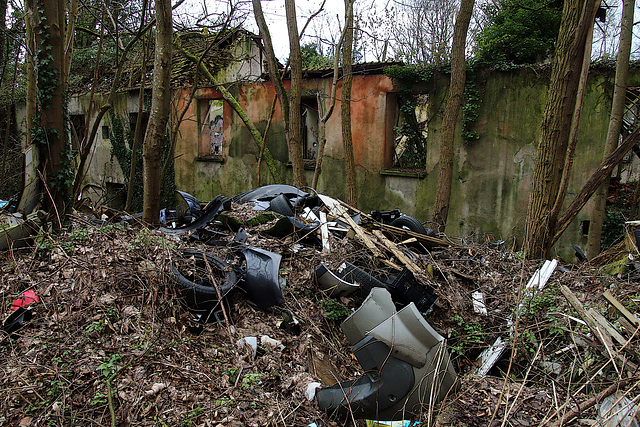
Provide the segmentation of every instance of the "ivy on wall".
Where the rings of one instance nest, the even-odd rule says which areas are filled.
[[[399,108],[404,120],[401,125],[394,128],[396,137],[408,145],[403,154],[403,158],[399,160],[398,166],[406,168],[413,167],[425,167],[427,143],[415,113],[418,97],[417,89],[422,89],[424,84],[432,81],[435,73],[450,73],[450,67],[414,66],[393,66],[385,69],[385,74],[391,78],[399,91]],[[481,101],[481,95],[475,77],[475,64],[469,64],[467,72],[467,78],[464,93],[464,99],[461,107],[462,113],[462,138],[465,145],[470,146],[475,140],[479,139],[479,135],[474,129],[475,123],[479,116],[478,112]]]

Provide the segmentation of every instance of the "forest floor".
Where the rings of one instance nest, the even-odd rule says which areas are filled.
[[[273,426],[343,425],[304,395],[310,383],[318,382],[325,386],[363,374],[340,327],[341,321],[364,301],[361,295],[330,299],[314,282],[314,270],[321,262],[333,268],[345,259],[381,275],[385,270],[359,238],[330,236],[331,252],[287,238],[272,238],[262,232],[269,223],[247,228],[248,243],[283,255],[279,273],[285,280],[283,310],[254,308],[240,292],[228,298],[228,323],[210,323],[194,329],[193,316],[177,301],[171,266],[183,248],[197,248],[225,259],[230,246],[201,244],[185,234],[178,238],[136,225],[119,222],[94,225],[85,218],[74,217],[73,228],[59,235],[40,234],[31,247],[7,252],[0,257],[0,314],[3,320],[11,316],[11,304],[32,289],[40,299],[26,308],[32,316],[18,332],[0,335],[0,425],[23,426]],[[640,270],[621,245],[593,264],[559,264],[544,289],[527,297],[525,287],[542,262],[523,260],[520,255],[484,236],[456,240],[442,236],[449,244],[426,247],[412,242],[404,250],[425,273],[425,281],[440,298],[425,320],[446,339],[457,374],[457,386],[443,401],[424,409],[417,420],[423,425],[470,426],[594,425],[606,399],[626,397],[637,404],[640,393],[638,335],[602,294],[607,291],[633,313],[640,311]],[[622,337],[624,344],[595,334],[563,294],[564,284],[586,308],[604,315]],[[506,351],[485,377],[476,375],[479,354],[500,337],[508,339]],[[268,336],[255,355],[237,342],[242,338]],[[230,213],[244,223],[257,212],[235,204]],[[487,315],[474,311],[471,293],[480,291],[484,297]],[[220,226],[221,238],[230,242],[236,233]],[[353,425],[365,426],[365,420],[350,420]],[[381,248],[391,262],[399,261]],[[294,328],[287,314],[298,320]]]

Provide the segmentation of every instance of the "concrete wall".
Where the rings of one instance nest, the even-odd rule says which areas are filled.
[[[479,73],[476,77],[482,100],[475,128],[481,138],[468,146],[464,145],[457,131],[453,188],[447,233],[454,236],[483,235],[492,240],[502,239],[519,244],[518,236],[522,236],[535,160],[535,154],[546,96],[549,69],[521,69],[503,72]],[[380,172],[390,167],[393,142],[392,130],[397,112],[394,88],[390,79],[382,75],[354,76],[352,124],[360,207],[363,211],[399,208],[425,222],[431,218],[437,184],[440,131],[449,76],[439,76],[422,90],[430,93],[427,109],[430,117],[426,177]],[[192,124],[186,124],[177,151],[181,156],[176,162],[176,185],[189,192],[206,201],[219,193],[229,195],[272,182],[265,164],[261,166],[259,179],[257,171],[258,149],[238,116],[225,104],[224,158],[220,161],[207,161],[198,158]],[[569,202],[600,162],[607,129],[612,90],[613,70],[601,70],[589,76],[579,140],[568,197]],[[341,135],[340,106],[339,100],[327,125],[327,143],[321,176],[317,190],[344,200],[344,154]],[[262,133],[265,128],[274,94],[269,83],[236,86],[232,91]],[[288,159],[280,108],[277,104],[267,139],[267,145],[278,162],[279,170],[290,180],[291,169],[285,165]],[[586,205],[557,246],[557,252],[572,261],[574,253],[567,244],[586,245],[586,236],[582,234],[581,222],[589,220],[590,205]],[[304,96],[329,93],[329,79],[306,79],[303,85]],[[638,171],[638,162],[631,157],[626,171]],[[631,173],[631,179],[637,179],[637,173]],[[202,93],[202,98],[215,95]],[[342,98],[340,85],[337,97]]]
[[[522,236],[548,82],[549,69],[523,69],[508,71],[479,72],[475,76],[482,99],[475,128],[480,137],[467,147],[461,140],[459,128],[456,134],[453,186],[447,233],[453,236],[484,235],[493,240],[504,239],[510,243]],[[415,91],[430,94],[424,109],[429,117],[426,174],[419,176],[387,171],[392,166],[393,130],[398,112],[395,88],[389,78],[381,74],[354,75],[352,99],[352,129],[360,209],[365,211],[397,208],[426,222],[431,218],[437,184],[440,132],[449,76],[439,76]],[[222,98],[214,88],[203,88],[198,91],[182,122],[176,147],[175,186],[205,201],[219,194],[231,196],[257,186],[273,183],[267,165],[263,162],[258,173],[259,149],[242,121],[226,101],[223,106],[223,154],[215,158],[203,155],[203,119],[209,100]],[[613,89],[613,68],[591,73],[586,93],[580,135],[568,197],[569,202],[601,161]],[[345,199],[344,160],[340,113],[341,86],[339,84],[334,112],[327,124],[327,145],[317,191]],[[275,94],[270,82],[235,83],[228,88],[262,133],[266,128]],[[86,181],[100,184],[125,182],[124,174],[111,152],[110,140],[103,138],[99,130]],[[291,174],[280,106],[276,103],[267,138],[267,145],[286,181],[291,183]],[[586,246],[586,236],[582,235],[581,222],[589,219],[590,205],[586,205],[556,247],[567,260],[574,260],[568,243]],[[303,96],[311,100],[319,93],[326,97],[330,90],[331,75],[324,78],[306,78],[303,84]],[[137,91],[119,94],[113,111],[124,118],[137,110]],[[639,166],[636,157],[629,156],[621,176],[627,180],[637,180]],[[71,114],[85,113],[89,107],[85,98],[73,97],[71,104]],[[189,96],[188,89],[176,89],[173,95],[179,112]],[[634,69],[630,85],[640,85],[640,74]],[[258,70],[252,61],[243,71],[253,75]],[[101,124],[110,126],[108,113]],[[307,170],[307,178],[311,182],[313,171]]]

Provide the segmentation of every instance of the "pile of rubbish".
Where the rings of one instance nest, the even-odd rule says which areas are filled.
[[[633,422],[638,406],[638,325],[634,308],[640,289],[634,258],[613,277],[587,264],[563,265],[556,261],[526,261],[490,235],[456,239],[434,233],[418,220],[395,209],[365,213],[312,189],[270,184],[232,197],[217,196],[206,204],[181,191],[182,207],[161,212],[162,227],[154,231],[139,227],[134,216],[123,214],[104,219],[75,216],[73,229],[61,236],[35,236],[32,248],[6,252],[0,267],[3,300],[14,303],[3,319],[1,388],[19,391],[3,397],[0,423],[14,425],[76,424],[155,425],[280,425],[323,426],[490,425],[544,425],[553,423],[612,422],[613,418]]]

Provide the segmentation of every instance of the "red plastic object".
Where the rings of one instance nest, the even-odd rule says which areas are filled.
[[[39,298],[36,293],[34,289],[23,292],[21,299],[16,299],[12,304],[10,309],[14,311],[21,307],[25,307],[31,304],[38,302]]]

